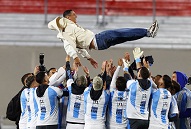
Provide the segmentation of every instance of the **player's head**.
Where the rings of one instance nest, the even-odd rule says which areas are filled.
[[[148,79],[150,75],[150,74],[149,70],[145,67],[142,67],[138,69],[138,77],[142,79]]]
[[[56,71],[57,73],[57,69],[55,68],[51,68],[47,71],[47,74],[50,78]]]
[[[26,87],[29,88],[37,87],[39,84],[36,82],[35,75],[31,75],[33,76],[29,76],[26,81]]]
[[[172,82],[171,78],[167,75],[163,75],[159,80],[157,87],[160,88],[164,88],[168,89],[172,86]]]
[[[116,83],[116,87],[118,91],[125,91],[126,86],[126,82],[127,82],[125,78],[121,76],[117,78]]]
[[[75,12],[72,10],[66,10],[65,12],[64,10],[63,17],[64,17],[74,22],[75,24],[76,22],[77,16]]]
[[[28,77],[33,75],[33,73],[26,73],[28,74],[24,74],[21,79],[22,84],[25,86],[26,86],[26,81]]]
[[[155,76],[153,80],[157,86],[159,85],[159,81],[162,76],[163,75],[159,75],[159,74]]]
[[[173,80],[172,79],[172,84],[168,89],[172,95],[173,95],[180,91],[181,88],[179,87],[181,87],[179,83]]]
[[[184,88],[188,81],[188,78],[185,73],[178,71],[174,71],[172,76],[172,80],[177,81],[180,85],[182,90],[183,87]]]
[[[84,76],[79,76],[81,77],[77,77],[77,79],[75,81],[76,85],[82,87],[87,87],[87,78]]]
[[[48,85],[49,81],[49,78],[46,72],[42,71],[38,72],[35,78],[36,78],[36,82],[40,84],[43,84]]]
[[[103,81],[99,76],[95,76],[93,79],[93,89],[96,91],[101,90],[103,87]]]

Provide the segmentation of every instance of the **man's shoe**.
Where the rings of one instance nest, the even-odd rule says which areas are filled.
[[[151,37],[154,38],[157,34],[157,30],[158,32],[159,26],[157,20],[155,20],[151,26],[148,31],[149,31]]]

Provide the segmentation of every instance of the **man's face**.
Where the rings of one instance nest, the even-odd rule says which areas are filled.
[[[71,11],[70,16],[69,14],[66,18],[74,22],[75,24],[76,22],[77,16],[75,12],[73,11]]]
[[[48,84],[49,82],[49,76],[46,74],[45,73],[44,82]]]
[[[158,86],[159,85],[159,81],[161,77],[159,76],[155,76],[154,79],[155,84]]]
[[[173,73],[172,76],[172,80],[176,81],[177,83],[177,77],[176,73]]]
[[[160,86],[164,85],[163,77],[162,77],[160,78],[159,78],[157,87],[160,88]]]
[[[125,60],[131,61],[130,60],[130,54],[127,52],[126,51],[124,56]]]
[[[56,71],[57,73],[57,69],[52,69],[51,71],[50,69],[49,76],[50,78]]]

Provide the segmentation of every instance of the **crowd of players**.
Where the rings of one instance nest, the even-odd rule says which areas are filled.
[[[123,57],[119,58],[117,67],[114,65],[112,60],[103,61],[100,74],[94,77],[90,77],[91,70],[84,66],[78,67],[74,64],[71,68],[70,63],[70,57],[66,55],[66,64],[58,69],[52,68],[47,71],[43,63],[42,65],[36,67],[33,73],[26,74],[23,77],[24,84],[26,88],[22,91],[20,99],[21,108],[21,112],[18,129],[59,129],[64,128],[66,122],[66,129],[92,129],[90,128],[99,129],[190,129],[191,105],[191,94],[190,90],[186,88],[186,86],[188,79],[184,73],[177,71],[173,71],[172,78],[167,75],[160,75],[154,76],[149,69],[151,63],[143,55],[143,51],[139,48],[135,48],[133,51],[135,70],[130,63],[130,56],[128,52],[125,53]],[[78,68],[82,68],[85,74],[86,75],[78,75]],[[64,111],[64,100],[67,101],[66,108]],[[120,68],[123,74],[120,76]]]

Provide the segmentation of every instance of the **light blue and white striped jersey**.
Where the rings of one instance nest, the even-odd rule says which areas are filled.
[[[149,100],[151,95],[152,87],[151,85],[147,90],[142,89],[140,85],[139,84],[138,80],[130,80],[128,81],[127,82],[127,89],[129,89],[129,95],[127,101],[127,106],[126,111],[127,117],[131,119],[135,119],[148,120],[149,110]],[[152,83],[151,84],[152,86]]]
[[[46,125],[58,125],[58,98],[56,97],[61,97],[63,93],[62,89],[60,89],[57,87],[52,86],[48,86],[48,87],[45,92],[43,96],[41,97],[37,97],[35,94],[37,101],[38,108],[39,110],[37,120],[37,126]]]
[[[187,108],[191,108],[191,94],[190,90],[185,87],[183,88],[181,88],[183,89],[174,95],[174,96],[177,102],[178,108],[180,113],[181,112],[185,112]],[[190,127],[190,119],[189,117],[187,118],[182,118],[178,119],[180,120],[180,129],[189,129]]]
[[[102,94],[99,99],[94,101],[94,100],[91,99],[90,95],[90,91],[92,87],[90,86],[86,88],[84,92],[85,112],[85,129],[87,128],[88,129],[92,127],[92,128],[96,128],[96,127],[100,129],[105,128],[106,114],[106,110],[109,100],[109,90],[104,90],[103,89]]]
[[[172,98],[171,93],[166,89],[164,88],[160,88],[158,89],[152,93],[152,97],[150,117],[149,129],[168,129],[169,123],[168,115],[169,116],[171,114],[176,114],[178,113],[178,109],[175,110],[172,106]]]
[[[127,124],[126,106],[127,102],[127,91],[119,91],[115,89],[114,90],[110,92],[110,98],[109,102],[107,118],[108,122],[108,126],[112,127],[125,128],[126,128]]]
[[[70,83],[70,85],[68,87],[69,95],[67,111],[67,116],[66,121],[69,122],[84,123],[85,123],[84,120],[84,94],[78,95],[72,94],[72,89],[71,85],[73,83],[73,79],[69,79],[68,81],[72,80],[72,83]]]
[[[126,113],[126,108],[128,96],[128,92],[126,91],[118,91],[116,88],[116,82],[118,75],[119,72],[121,67],[119,66],[118,66],[112,78],[112,80],[110,86],[110,96],[108,108],[107,117],[107,126],[110,128],[115,128],[126,129],[127,125],[127,121],[128,121]]]
[[[27,127],[27,97],[30,91],[28,88],[25,88],[22,92],[20,98],[21,110],[21,114],[19,122],[19,128],[22,129],[26,129]]]
[[[29,94],[27,96],[27,113],[28,111],[27,117],[28,115],[27,120],[27,128],[30,129],[28,128],[32,129],[36,129],[37,116],[38,108],[38,107],[35,97],[36,88],[29,88]]]

